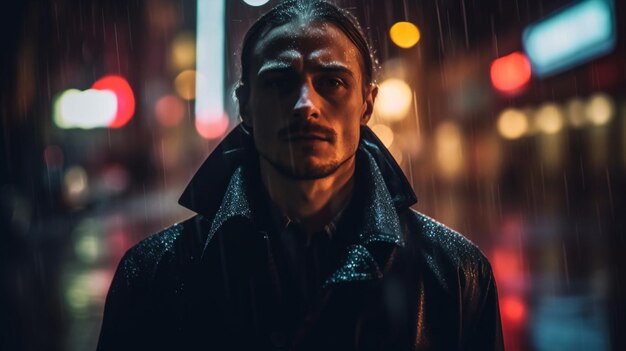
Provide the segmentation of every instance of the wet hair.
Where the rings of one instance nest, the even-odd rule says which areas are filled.
[[[362,58],[362,72],[364,88],[373,82],[375,66],[374,54],[358,21],[351,13],[328,2],[319,0],[285,0],[258,19],[247,32],[244,38],[241,54],[241,77],[238,89],[248,89],[250,67],[252,63],[254,51],[259,40],[271,30],[286,24],[298,21],[325,23],[330,23],[335,25],[343,32],[357,48]]]

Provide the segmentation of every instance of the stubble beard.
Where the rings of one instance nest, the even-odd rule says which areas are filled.
[[[319,165],[307,164],[303,166],[296,166],[294,161],[287,163],[277,160],[275,160],[259,151],[259,155],[273,167],[282,176],[296,180],[314,180],[328,177],[336,172],[342,166],[354,157],[356,151],[344,160],[333,160],[328,163]]]

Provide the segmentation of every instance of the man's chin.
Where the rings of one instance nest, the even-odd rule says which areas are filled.
[[[335,160],[329,162],[321,163],[316,162],[310,159],[302,159],[294,160],[294,163],[288,162],[276,161],[261,154],[259,155],[272,166],[277,172],[286,177],[296,180],[314,180],[328,177],[336,172],[346,161],[342,162]]]
[[[280,173],[284,176],[297,180],[312,180],[325,178],[335,173],[339,167],[339,162],[335,162],[328,164],[322,164],[324,165],[298,162],[300,164],[289,164],[273,163],[272,166]]]

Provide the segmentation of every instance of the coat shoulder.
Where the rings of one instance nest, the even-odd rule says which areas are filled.
[[[149,236],[139,242],[128,250],[120,262],[118,270],[124,274],[125,281],[140,284],[154,279],[159,269],[176,262],[180,262],[181,258],[188,258],[193,260],[196,253],[200,251],[199,243],[205,226],[205,219],[201,216],[197,215],[182,222],[173,225]]]
[[[489,262],[483,252],[471,241],[463,235],[432,218],[417,211],[411,209],[409,215],[412,226],[412,231],[411,236],[415,239],[417,245],[428,254],[440,260],[444,260],[457,266],[480,265],[490,270]]]

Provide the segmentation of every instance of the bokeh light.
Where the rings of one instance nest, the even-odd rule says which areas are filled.
[[[117,111],[117,99],[115,94],[111,91],[90,89],[83,91],[75,89],[69,89],[60,94],[56,99],[54,105],[54,114],[53,119],[55,124],[60,128],[77,128],[88,129],[108,126],[115,119]]]
[[[444,177],[448,179],[454,179],[460,174],[463,168],[462,145],[462,134],[458,125],[453,122],[442,122],[436,129],[435,134],[436,156],[438,167]]]
[[[514,53],[498,58],[492,62],[490,71],[492,83],[497,90],[507,93],[514,93],[519,92],[522,87],[529,82],[531,75],[531,66],[529,61],[525,55],[519,52],[514,52]]]
[[[48,169],[60,169],[63,167],[64,159],[64,155],[62,149],[57,145],[50,145],[45,148],[44,153],[44,161]]]
[[[180,97],[186,100],[192,100],[195,98],[196,90],[196,72],[193,70],[185,70],[178,75],[175,79],[175,88]]]
[[[99,256],[100,251],[99,251],[101,243],[99,241],[97,237],[90,235],[82,237],[76,242],[75,246],[75,250],[77,255],[83,262],[88,263],[92,263],[96,261]]]
[[[245,3],[251,6],[252,6],[256,7],[261,6],[269,2],[269,0],[243,0],[244,2]]]
[[[382,142],[383,143],[385,147],[389,148],[392,144],[394,139],[394,134],[392,130],[387,126],[383,124],[376,124],[371,127],[371,129]]]
[[[133,91],[126,79],[120,76],[114,75],[108,75],[98,80],[92,85],[92,89],[104,91],[110,91],[115,94],[117,102],[117,107],[115,117],[108,125],[111,128],[119,128],[127,124],[132,117],[135,111],[135,100]]]
[[[388,147],[389,151],[395,160],[398,164],[402,164],[404,158],[403,157],[403,153],[401,148],[396,144],[393,144]]]
[[[197,68],[195,92],[196,97],[195,108],[196,129],[203,138],[212,139],[220,138],[228,130],[229,122],[226,108],[224,104],[225,100],[224,82],[226,78],[225,73],[226,44],[225,39],[229,35],[225,33],[226,23],[226,1],[198,1],[197,14]]]
[[[167,95],[160,98],[157,102],[155,106],[155,115],[158,121],[164,126],[168,127],[172,127],[178,125],[182,120],[184,118],[187,107],[184,101],[183,101],[178,97],[174,95]]]
[[[89,309],[97,307],[106,296],[110,284],[112,279],[112,272],[104,269],[86,271],[76,274],[71,274],[68,279],[69,280],[66,289],[65,294],[68,304],[76,315],[83,316],[88,313]]]
[[[535,118],[535,124],[538,130],[544,133],[549,134],[554,134],[559,132],[563,128],[564,122],[564,117],[562,112],[560,108],[555,104],[551,103],[547,103],[540,107],[536,113]]]
[[[526,115],[522,111],[515,109],[510,109],[503,110],[498,119],[497,126],[498,131],[500,135],[507,139],[516,139],[524,135],[528,131],[529,127],[528,119]]]
[[[88,177],[84,168],[80,166],[74,166],[67,169],[64,176],[64,189],[65,197],[69,205],[75,206],[79,206],[83,204],[87,197],[89,188]]]
[[[403,80],[395,78],[391,78],[382,82],[379,87],[379,91],[375,106],[375,113],[381,118],[389,122],[394,122],[402,120],[407,114],[411,106],[413,96],[411,87]]]
[[[578,98],[573,98],[566,103],[565,108],[568,120],[570,125],[576,128],[582,127],[586,123],[585,108],[585,104],[582,99]]]
[[[612,99],[608,95],[601,93],[599,93],[592,96],[589,100],[586,107],[585,112],[587,118],[592,124],[597,126],[607,124],[612,118],[615,113],[615,105]]]
[[[501,298],[500,303],[502,314],[503,319],[515,323],[519,323],[523,322],[526,317],[527,311],[526,306],[521,298],[517,297],[507,297],[509,296]]]
[[[195,38],[192,34],[184,32],[176,36],[173,41],[172,46],[171,58],[173,67],[178,70],[193,69],[195,65],[196,55],[196,45]]]
[[[202,137],[206,139],[217,139],[223,136],[228,129],[229,125],[229,120],[228,115],[224,114],[217,117],[212,117],[196,118],[195,124],[198,134]]]
[[[390,29],[389,33],[391,39],[393,43],[402,48],[410,48],[416,45],[420,39],[420,32],[416,25],[412,23],[403,21],[395,23]]]
[[[556,12],[525,28],[522,38],[522,43],[526,52],[532,61],[534,73],[541,77],[546,77],[610,52],[615,47],[616,39],[615,11],[613,1],[601,0],[583,0],[572,2],[573,5]]]

